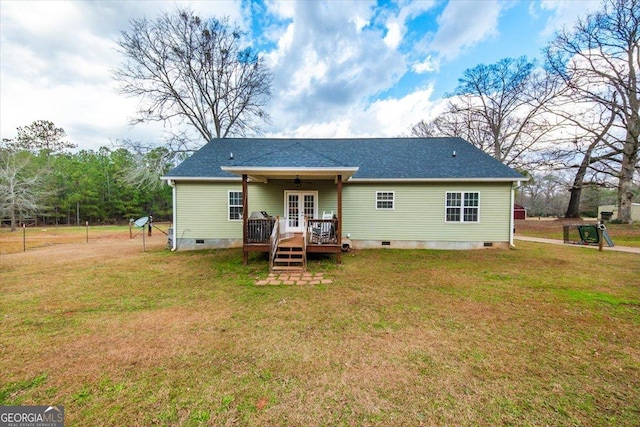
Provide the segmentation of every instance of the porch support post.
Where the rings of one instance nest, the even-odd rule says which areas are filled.
[[[248,252],[245,247],[247,240],[247,234],[248,212],[248,183],[247,185],[248,177],[245,173],[242,176],[242,185],[243,205],[242,210],[243,226],[242,231],[243,253],[243,265],[248,265]]]
[[[337,207],[338,215],[337,236],[338,244],[342,249],[342,189],[343,185],[342,180],[342,175],[337,175]],[[341,263],[341,248],[337,255],[337,259],[338,263]]]

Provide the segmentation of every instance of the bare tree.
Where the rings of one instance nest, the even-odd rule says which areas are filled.
[[[560,31],[546,49],[546,57],[549,69],[564,80],[565,84],[586,100],[599,104],[616,114],[625,131],[620,146],[620,160],[618,172],[618,201],[619,209],[618,218],[624,222],[631,222],[631,206],[633,199],[633,179],[638,170],[640,123],[640,88],[638,84],[638,72],[640,68],[640,0],[603,0],[603,10],[578,21],[573,28]]]
[[[30,154],[0,147],[0,213],[3,217],[8,216],[11,222],[11,231],[16,231],[18,219],[35,213],[42,208],[40,203],[44,195],[42,191],[42,187],[43,175],[31,167],[30,162]]]
[[[543,162],[547,166],[557,170],[574,170],[573,182],[569,189],[570,197],[565,217],[570,218],[580,218],[580,204],[583,186],[605,185],[609,174],[601,167],[611,161],[615,161],[620,152],[617,143],[615,124],[617,117],[616,112],[590,102],[579,96],[568,87],[564,93],[560,94],[545,106],[549,113],[558,117],[557,122],[561,123],[554,134],[554,139],[547,152],[542,155]],[[605,176],[602,181],[603,171]]]
[[[120,84],[120,92],[125,95],[140,98],[140,106],[133,123],[149,121],[170,122],[174,119],[192,125],[206,143],[215,138],[259,132],[261,124],[270,121],[264,107],[270,98],[272,76],[257,53],[250,47],[243,46],[242,33],[238,28],[229,24],[228,19],[201,19],[191,11],[179,9],[172,13],[165,13],[153,21],[145,19],[131,20],[131,30],[122,34],[118,44],[125,60],[115,72],[115,78]]]
[[[118,141],[118,147],[126,149],[134,155],[135,162],[132,167],[125,170],[124,178],[125,182],[138,188],[145,190],[151,190],[161,188],[163,184],[160,178],[172,168],[176,166],[182,161],[186,159],[193,150],[189,146],[190,139],[184,134],[177,134],[168,138],[164,146],[159,146],[155,144],[146,144],[140,141],[134,141],[127,139]]]
[[[562,174],[554,174],[547,172],[535,172],[530,177],[531,179],[520,188],[517,200],[518,203],[528,207],[528,214],[531,216],[553,216],[560,217],[566,208],[566,182]]]
[[[502,162],[513,167],[525,167],[531,160],[530,154],[536,149],[538,144],[553,127],[546,120],[542,106],[554,96],[556,88],[553,81],[534,68],[535,64],[523,56],[519,58],[505,58],[492,65],[482,64],[470,69],[465,70],[454,93],[449,96],[449,102],[445,112],[436,118],[432,124],[417,125],[412,129],[413,135],[419,135],[426,129],[441,135],[462,137]]]
[[[27,126],[17,128],[17,144],[20,149],[36,153],[46,161],[38,170],[40,188],[38,190],[40,207],[38,212],[46,222],[53,217],[58,224],[58,208],[61,202],[61,197],[65,187],[62,180],[57,179],[55,171],[56,160],[60,154],[68,154],[69,150],[75,149],[77,145],[67,140],[67,135],[64,129],[47,120],[37,120]]]
[[[418,137],[446,136],[463,138],[482,150],[493,155],[493,146],[490,142],[489,131],[487,126],[483,124],[482,120],[479,114],[473,110],[472,105],[473,101],[472,97],[466,96],[447,101],[446,110],[429,122],[421,121],[412,127],[411,134]]]
[[[436,136],[440,133],[437,128],[433,121],[429,122],[422,120],[411,127],[410,132],[412,136],[423,138],[427,138]]]

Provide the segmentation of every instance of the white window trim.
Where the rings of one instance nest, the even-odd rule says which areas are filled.
[[[395,210],[396,202],[395,191],[376,191],[375,196],[375,206],[376,210],[389,211]],[[388,200],[378,200],[378,195],[382,193],[392,194],[392,207],[390,208],[382,208],[378,207],[378,202],[388,202]]]
[[[481,195],[479,191],[446,191],[445,195],[444,212],[444,217],[445,223],[450,224],[476,224],[480,223],[480,215]],[[477,212],[477,221],[464,221],[464,210],[466,206],[464,205],[465,195],[470,193],[476,193],[478,196],[478,201]],[[447,205],[448,194],[460,193],[461,197],[461,206],[459,207],[460,211],[460,221],[451,221],[447,219],[447,209],[451,207]]]
[[[242,208],[242,205],[231,205],[230,203],[231,193],[238,193],[242,194],[242,198],[244,201],[244,196],[242,191],[234,190],[228,190],[227,201],[227,220],[231,222],[238,222],[243,220],[242,215],[242,211],[240,214],[238,219],[232,219],[231,216],[231,207],[238,207],[238,206]]]

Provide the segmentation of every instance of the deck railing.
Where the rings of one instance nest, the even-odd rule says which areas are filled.
[[[307,255],[306,251],[307,247],[307,234],[308,233],[304,232],[302,233],[303,239],[303,249],[302,247],[303,253],[303,270],[306,271],[307,259]],[[305,215],[303,222],[303,230],[307,230],[308,228],[308,221],[306,216]]]
[[[244,243],[272,243],[273,231],[277,230],[278,232],[276,236],[277,240],[293,237],[293,233],[287,231],[287,220],[284,218],[277,217],[275,218],[247,218],[247,241]],[[303,225],[305,244],[338,244],[338,238],[337,233],[338,225],[338,218],[326,219],[312,219],[305,217]]]
[[[280,231],[281,221],[277,218],[276,218],[271,234],[269,238],[270,247],[269,256],[269,270],[271,271],[273,270],[274,262],[276,254],[280,239]]]
[[[288,230],[288,228],[287,223],[289,221],[285,218],[279,218],[278,216],[280,238],[281,240],[293,237],[294,233]]]
[[[247,218],[247,234],[246,232],[247,239],[247,243],[268,243],[276,220],[275,218]]]
[[[338,242],[337,234],[336,230],[338,229],[338,220],[336,217],[331,219],[309,219],[305,228],[309,236],[308,240],[310,244],[337,244]]]

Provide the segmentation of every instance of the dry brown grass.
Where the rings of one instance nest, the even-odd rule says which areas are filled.
[[[131,230],[126,226],[91,226],[87,227],[63,226],[48,226],[44,227],[29,227],[12,232],[6,227],[0,228],[0,255],[22,252],[57,245],[100,242],[106,240],[126,240],[131,235],[140,240],[141,236],[141,229],[135,227]],[[152,235],[152,239],[161,238],[167,238],[160,230],[166,232],[169,226],[167,223],[156,223]]]
[[[232,250],[173,253],[164,250],[165,236],[153,236],[149,251],[143,254],[140,240],[131,240],[124,238],[55,246],[0,257],[2,291],[0,349],[1,404],[64,404],[68,425],[253,425],[257,426],[290,425],[639,425],[640,417],[640,257],[633,254],[590,251],[520,242],[516,250],[458,251],[358,251],[343,256],[343,264],[337,267],[332,259],[320,257],[310,263],[310,268],[332,279],[333,285],[255,287],[255,279],[267,277],[267,263],[254,254],[248,267],[241,266],[241,252]]]

